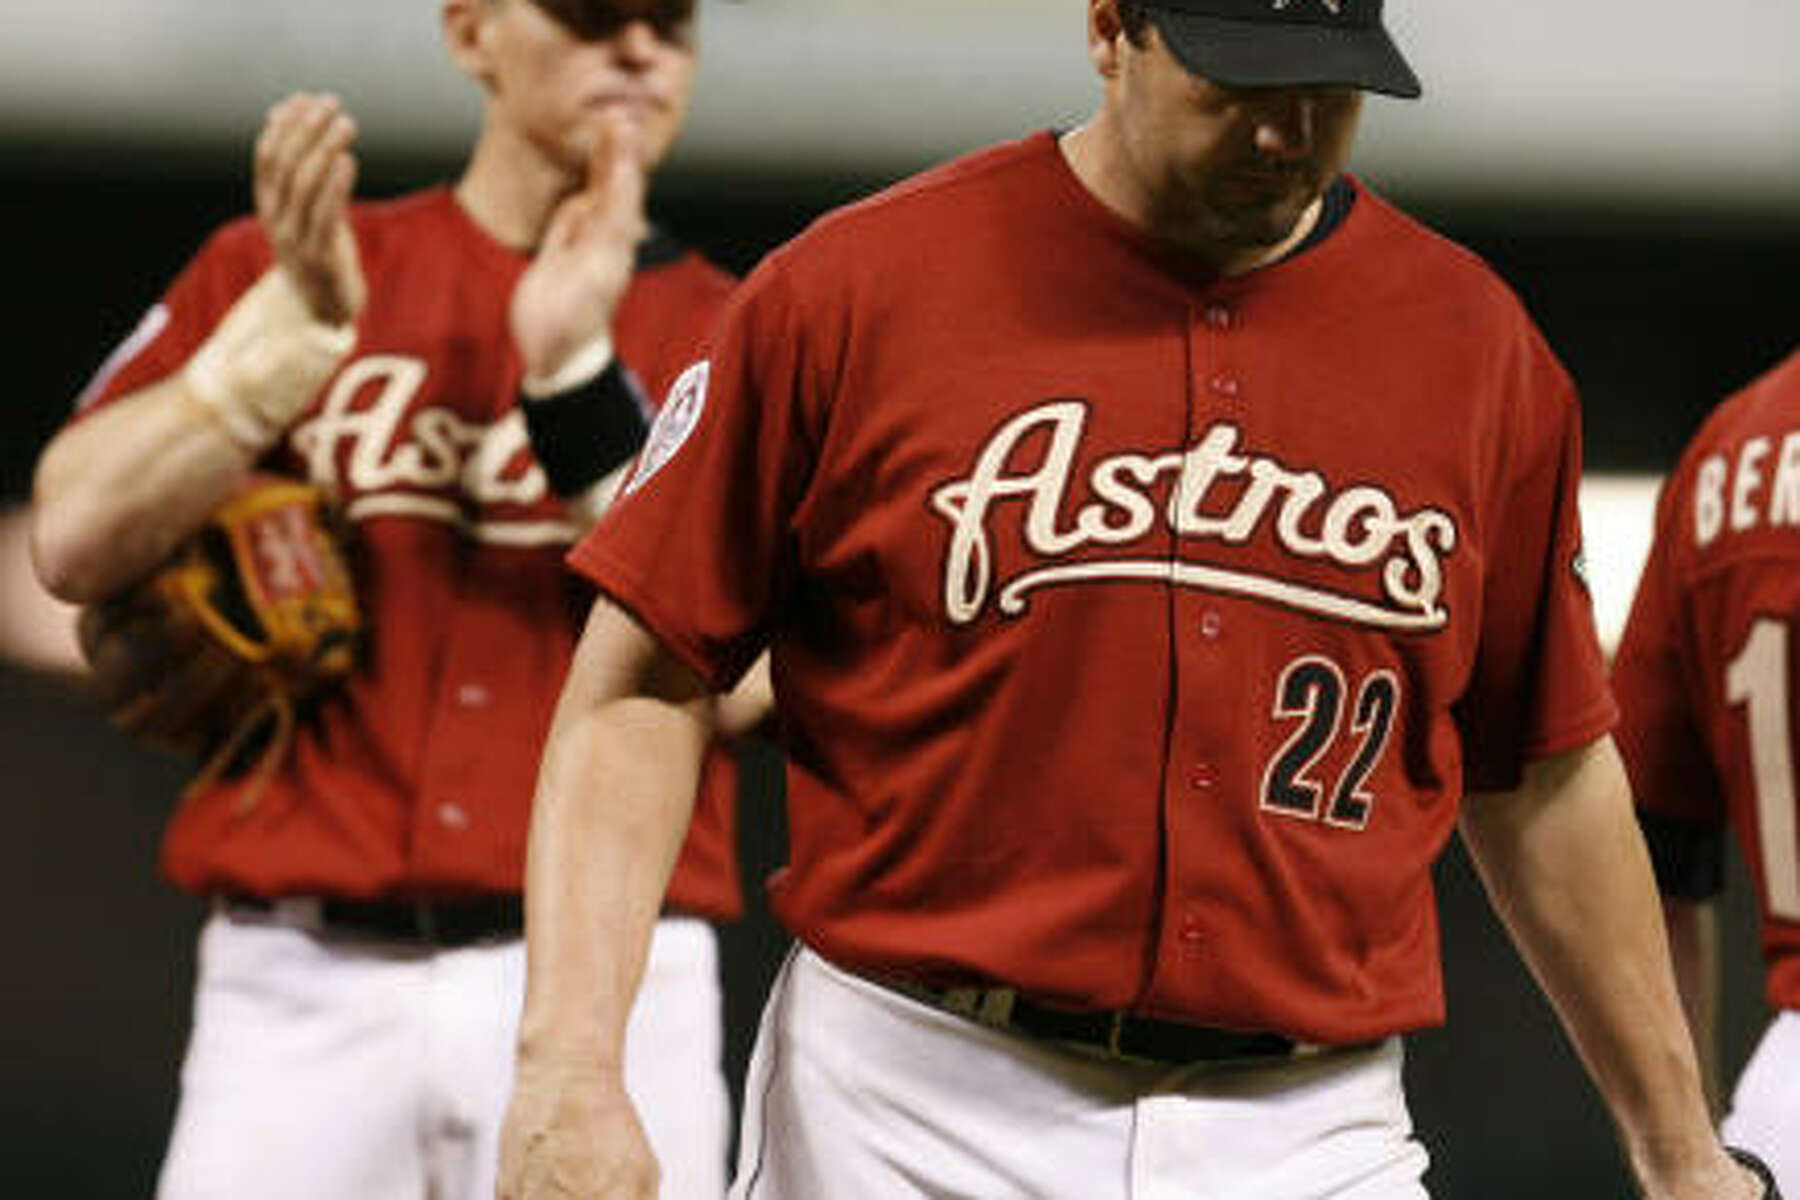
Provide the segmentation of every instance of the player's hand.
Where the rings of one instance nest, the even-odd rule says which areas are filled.
[[[521,1058],[515,1077],[513,1094],[502,1133],[498,1193],[501,1200],[657,1200],[659,1169],[618,1072],[585,1065],[537,1064]]]
[[[637,246],[649,232],[645,209],[646,174],[637,128],[628,119],[614,118],[604,123],[590,156],[586,182],[555,209],[533,262],[519,280],[511,302],[511,329],[528,379],[551,378],[582,349],[611,332],[614,313],[632,277]]]
[[[278,265],[285,271],[317,319],[336,327],[356,320],[368,292],[347,210],[358,170],[352,147],[357,127],[335,96],[296,92],[270,108],[255,147],[254,188],[256,210]]]

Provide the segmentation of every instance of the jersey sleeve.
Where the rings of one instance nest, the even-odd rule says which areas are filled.
[[[818,389],[804,367],[810,356],[789,283],[778,261],[771,261],[751,277],[724,312],[705,356],[675,379],[619,499],[569,557],[570,564],[627,609],[714,687],[727,690],[755,659],[766,640],[766,621],[788,573],[791,518],[810,472],[814,444],[806,413]]]
[[[1582,457],[1579,409],[1570,380],[1533,330],[1521,333],[1510,396],[1508,441],[1493,518],[1495,532],[1485,576],[1480,642],[1470,686],[1456,707],[1464,744],[1465,781],[1470,791],[1516,789],[1528,762],[1580,747],[1607,733],[1616,720],[1585,575],[1578,499]]]
[[[254,220],[240,219],[215,232],[95,373],[76,401],[75,413],[82,415],[161,380],[179,370],[213,330],[239,296],[251,286],[273,260]]]
[[[1616,739],[1630,780],[1660,889],[1667,895],[1690,900],[1704,900],[1722,891],[1725,854],[1723,788],[1708,752],[1705,731],[1694,703],[1700,689],[1689,685],[1687,659],[1682,650],[1682,618],[1677,557],[1686,526],[1684,475],[1677,475],[1658,500],[1655,534],[1613,666],[1613,683],[1622,711]]]
[[[1659,499],[1655,534],[1615,659],[1612,678],[1623,709],[1617,739],[1640,807],[1680,821],[1723,825],[1722,788],[1707,751],[1704,725],[1693,702],[1702,692],[1691,686],[1682,643],[1683,620],[1676,560],[1686,524],[1680,484],[1671,481]]]

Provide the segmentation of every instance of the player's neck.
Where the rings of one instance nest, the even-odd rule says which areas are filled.
[[[1103,111],[1089,122],[1061,136],[1059,147],[1070,169],[1094,199],[1133,226],[1212,265],[1224,276],[1240,275],[1277,262],[1301,245],[1316,227],[1324,208],[1318,198],[1305,208],[1291,230],[1276,244],[1224,246],[1209,239],[1192,223],[1168,215],[1124,159],[1116,132],[1106,127],[1107,117]]]
[[[455,191],[459,203],[478,227],[502,244],[526,251],[534,249],[540,242],[551,215],[561,200],[578,188],[581,181],[535,147],[490,122],[478,140]]]

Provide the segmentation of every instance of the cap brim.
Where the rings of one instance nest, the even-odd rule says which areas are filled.
[[[1149,14],[1173,54],[1191,72],[1216,83],[1237,87],[1294,86],[1345,86],[1408,99],[1421,97],[1422,85],[1385,30],[1378,26],[1355,28],[1306,23],[1283,24],[1246,22],[1153,7]]]

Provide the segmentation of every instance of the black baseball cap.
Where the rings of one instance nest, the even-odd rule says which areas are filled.
[[[1420,97],[1421,84],[1382,24],[1383,0],[1144,0],[1144,10],[1176,58],[1192,73],[1226,86],[1346,86],[1404,98]]]

